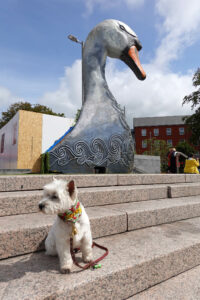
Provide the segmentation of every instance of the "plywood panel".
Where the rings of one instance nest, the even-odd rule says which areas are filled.
[[[32,169],[33,172],[37,172],[40,171],[40,155],[42,151],[42,114],[33,112],[19,110],[19,125],[18,148],[18,169]]]

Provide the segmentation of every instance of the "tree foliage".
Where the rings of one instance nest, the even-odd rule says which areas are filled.
[[[81,109],[78,109],[75,116],[74,123],[76,124],[77,123],[81,113]]]
[[[166,156],[169,149],[169,145],[163,140],[158,140],[154,138],[152,138],[146,140],[147,144],[147,149],[149,149],[142,154],[151,155],[160,156],[161,166],[161,172],[166,172],[167,170],[167,158]]]
[[[190,116],[184,118],[185,122],[188,126],[191,132],[191,142],[195,145],[199,145],[200,143],[200,97],[200,68],[198,68],[193,77],[193,86],[197,88],[198,86],[199,88],[189,95],[184,97],[183,102],[183,104],[188,103],[190,103],[192,109],[195,109],[195,113]]]
[[[185,141],[181,142],[179,142],[176,147],[176,150],[183,153],[188,156],[189,154],[193,153],[197,152],[196,151],[193,146],[192,146],[188,143]]]
[[[6,112],[2,112],[2,116],[0,120],[0,128],[1,128],[16,114],[18,110],[23,110],[35,112],[52,115],[58,116],[65,117],[64,113],[56,113],[52,111],[52,109],[46,106],[38,104],[35,104],[35,105],[28,102],[18,102],[9,106],[9,107]]]

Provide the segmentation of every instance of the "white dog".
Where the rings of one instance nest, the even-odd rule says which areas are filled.
[[[92,261],[93,256],[92,253],[92,237],[90,227],[89,219],[82,204],[77,200],[77,189],[73,180],[68,183],[62,180],[58,180],[54,178],[54,181],[44,186],[44,194],[43,198],[39,203],[39,209],[46,214],[57,214],[57,217],[45,241],[46,254],[51,255],[59,255],[61,273],[69,273],[72,267],[73,263],[70,251],[70,237],[73,236],[73,247],[81,249],[83,261],[88,262]]]

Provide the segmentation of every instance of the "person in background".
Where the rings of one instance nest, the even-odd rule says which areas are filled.
[[[192,154],[189,154],[188,159],[186,159],[185,164],[184,173],[197,174],[199,174],[199,169],[198,171],[199,163],[199,159],[196,160],[194,157],[194,154],[190,153]]]
[[[170,148],[168,154],[167,153],[168,163],[168,173],[177,173],[176,158],[176,149],[174,148]]]

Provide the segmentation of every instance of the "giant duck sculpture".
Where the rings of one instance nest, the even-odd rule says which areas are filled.
[[[143,80],[147,77],[139,61],[138,52],[142,47],[135,32],[125,24],[116,20],[105,20],[96,26],[89,34],[83,48],[83,74],[84,96],[83,104],[78,122],[71,132],[58,144],[49,152],[50,171],[66,173],[94,173],[96,169],[97,172],[116,173],[127,173],[131,172],[133,168],[134,152],[134,146],[130,129],[126,122],[124,114],[108,87],[105,77],[105,71],[106,57],[118,58],[125,62],[131,69],[139,80]]]

